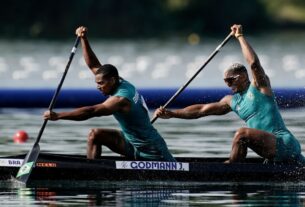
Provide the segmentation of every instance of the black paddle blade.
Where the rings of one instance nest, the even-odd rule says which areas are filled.
[[[16,180],[23,183],[26,183],[30,176],[32,170],[35,165],[36,162],[40,152],[40,147],[38,143],[35,143],[32,149],[27,155],[24,160],[22,165],[19,170],[16,176]]]

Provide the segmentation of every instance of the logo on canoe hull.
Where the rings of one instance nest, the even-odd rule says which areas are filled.
[[[51,168],[57,167],[57,163],[49,162],[37,162],[36,165],[38,167],[43,167],[50,168],[53,167]]]
[[[149,161],[116,161],[116,169],[125,169],[144,170],[156,170],[175,171],[189,171],[189,163],[175,162],[167,162]]]
[[[17,178],[21,176],[29,173],[34,163],[35,162],[31,162],[24,164],[19,170],[17,176],[16,176]]]

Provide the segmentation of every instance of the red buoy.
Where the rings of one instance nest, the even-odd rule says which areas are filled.
[[[27,141],[28,139],[28,135],[25,131],[21,130],[18,131],[14,134],[13,139],[15,143],[23,143]]]

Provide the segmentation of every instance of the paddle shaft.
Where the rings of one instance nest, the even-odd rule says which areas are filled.
[[[177,98],[180,94],[193,80],[204,68],[213,58],[225,44],[229,41],[232,36],[231,32],[224,40],[214,51],[208,58],[205,62],[196,72],[184,85],[180,87],[174,95],[164,104],[163,108],[165,108]],[[156,115],[151,121],[152,125],[158,118]]]
[[[77,37],[73,47],[71,51],[69,59],[64,71],[64,72],[55,92],[48,108],[51,111],[53,109],[58,97],[60,91],[66,76],[71,63],[75,54],[77,46],[78,46],[80,39],[81,38]],[[49,120],[45,119],[41,128],[38,135],[35,143],[39,143],[40,140],[46,126],[48,121]]]
[[[26,156],[24,160],[22,165],[19,170],[16,179],[21,182],[26,183],[29,177],[33,167],[34,167],[40,152],[39,142],[46,126],[48,121],[46,118],[43,123],[35,142],[31,150]],[[61,79],[59,84],[54,94],[50,104],[48,108],[51,111],[53,109],[58,97],[60,91],[66,76],[71,63],[75,54],[76,50],[77,47],[80,41],[80,37],[77,37],[73,47],[71,51],[69,59]]]

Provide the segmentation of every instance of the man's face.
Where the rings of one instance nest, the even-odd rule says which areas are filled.
[[[234,93],[240,92],[241,91],[242,81],[241,83],[242,75],[243,74],[235,73],[231,72],[233,71],[228,71],[224,73],[224,81],[227,85]]]
[[[115,83],[115,79],[113,77],[109,78],[106,78],[102,75],[104,74],[97,74],[95,77],[95,81],[97,85],[97,89],[101,91],[104,95],[111,95],[112,90],[113,91]]]

